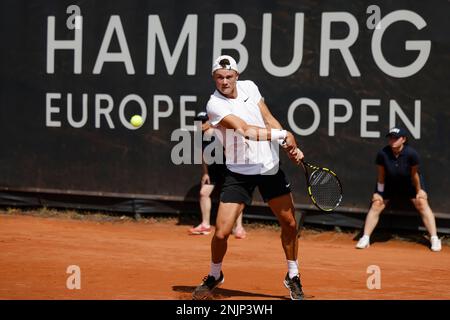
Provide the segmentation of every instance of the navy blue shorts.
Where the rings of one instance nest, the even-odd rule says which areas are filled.
[[[384,200],[397,199],[412,199],[416,197],[416,190],[412,183],[411,184],[403,185],[390,185],[386,184],[385,186],[385,190],[382,195]],[[424,180],[422,175],[420,175],[420,181],[421,189],[422,189],[426,192]],[[375,185],[375,193],[379,193],[377,191],[377,187]]]

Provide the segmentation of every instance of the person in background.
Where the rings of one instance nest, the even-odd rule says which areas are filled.
[[[193,235],[208,235],[211,231],[210,219],[211,213],[211,195],[214,189],[223,182],[224,172],[226,169],[225,160],[221,163],[215,163],[207,165],[202,156],[202,169],[201,186],[199,194],[199,199],[202,218],[202,222],[197,226],[190,229],[189,233]],[[194,121],[202,121],[202,130],[203,136],[207,136],[207,139],[202,139],[202,148],[203,150],[211,143],[215,140],[214,134],[214,130],[208,120],[207,112],[200,112],[194,119]],[[243,214],[242,211],[237,220],[233,232],[236,239],[245,239],[247,235],[246,231],[243,226]]]
[[[431,250],[436,252],[441,250],[441,241],[437,235],[436,224],[434,215],[428,203],[428,196],[425,190],[423,179],[419,171],[419,156],[416,150],[407,145],[407,136],[406,131],[402,128],[392,128],[386,136],[389,144],[377,153],[376,162],[378,173],[377,186],[372,198],[372,203],[366,218],[364,229],[364,234],[357,243],[356,248],[361,249],[368,248],[370,244],[370,237],[378,222],[380,215],[390,200],[402,200],[411,201],[419,213],[426,228],[430,235]]]

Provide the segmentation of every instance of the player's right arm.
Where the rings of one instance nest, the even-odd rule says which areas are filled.
[[[213,126],[220,124],[224,128],[233,130],[247,139],[258,141],[271,141],[276,140],[280,141],[285,139],[288,144],[288,150],[297,149],[297,145],[292,134],[285,130],[269,128],[264,128],[247,124],[243,119],[233,114],[228,103],[224,102],[221,100],[212,98],[207,105],[207,110],[210,121]]]
[[[270,141],[276,139],[274,135],[274,131],[268,128],[264,128],[247,124],[246,122],[237,116],[232,114],[228,114],[218,123],[227,129],[233,129],[237,133],[245,137],[246,139],[258,141]]]
[[[235,115],[229,114],[222,119],[219,123],[227,129],[233,129],[237,133],[243,136],[247,139],[260,141],[285,140],[287,146],[283,147],[289,152],[289,158],[298,165],[304,156],[301,150],[297,146],[295,139],[291,133],[285,130],[285,135],[283,138],[279,138],[273,134],[278,134],[284,130],[277,129],[265,128],[249,125],[243,120]]]

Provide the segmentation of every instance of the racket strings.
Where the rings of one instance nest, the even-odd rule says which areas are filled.
[[[317,205],[324,210],[328,211],[333,209],[337,207],[340,203],[342,199],[342,189],[340,184],[338,180],[334,175],[327,171],[323,170],[316,170],[311,174],[310,178],[311,192]]]

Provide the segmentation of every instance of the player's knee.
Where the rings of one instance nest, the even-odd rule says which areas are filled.
[[[377,210],[381,210],[380,211],[384,209],[385,208],[385,204],[384,204],[383,200],[378,199],[374,199],[372,203],[372,207]]]
[[[227,241],[228,237],[229,237],[230,233],[222,231],[223,230],[216,230],[215,234],[214,235],[215,240],[220,241]]]
[[[211,191],[206,189],[207,188],[201,188],[199,193],[199,197],[202,198],[209,198],[210,196]]]
[[[293,218],[289,223],[289,229],[295,232],[296,230],[296,222]]]
[[[420,211],[425,209],[428,205],[428,204],[427,200],[423,198],[420,198],[415,201],[415,205],[416,209],[418,209]]]
[[[282,234],[286,235],[287,236],[295,236],[297,232],[296,225],[296,223],[294,219],[287,221],[281,225],[282,230]]]

